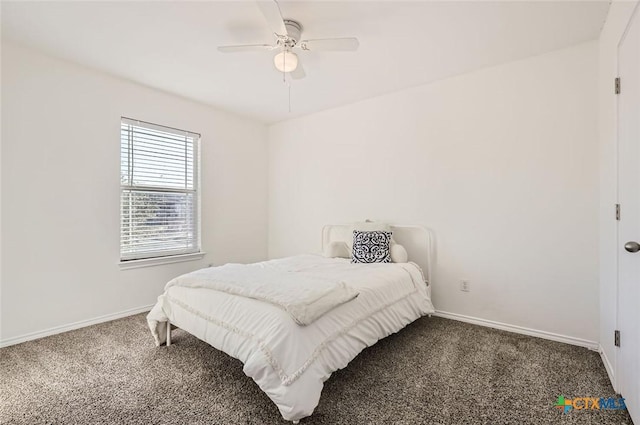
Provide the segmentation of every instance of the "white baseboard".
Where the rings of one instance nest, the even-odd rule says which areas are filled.
[[[0,340],[0,348],[9,346],[65,332],[117,319],[145,312],[150,311],[154,304],[150,305],[134,308],[119,312],[105,315],[65,325],[58,326],[44,330],[6,339]]]
[[[614,369],[609,359],[601,345],[599,347],[599,352],[611,383],[615,391],[618,391],[616,384],[615,375]]]
[[[436,311],[434,315],[440,317],[512,332],[541,338],[583,347],[599,352],[601,355],[610,379],[614,384],[614,375],[612,366],[605,353],[597,342],[514,325],[453,313],[442,311]],[[153,304],[127,310],[73,323],[2,340],[0,340],[0,348],[9,346],[73,330],[145,312],[150,311],[153,306]]]
[[[555,341],[583,347],[590,349],[594,351],[599,351],[599,342],[548,332],[509,324],[453,313],[437,310],[433,315],[440,317],[464,322],[492,328],[526,335]]]

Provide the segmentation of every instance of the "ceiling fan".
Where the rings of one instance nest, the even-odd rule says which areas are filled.
[[[354,51],[358,49],[359,45],[358,39],[354,37],[300,40],[303,28],[297,21],[283,18],[278,2],[274,0],[268,1],[256,1],[259,7],[275,37],[275,44],[262,44],[219,46],[218,51],[226,53],[279,50],[274,59],[274,65],[280,72],[287,73],[294,79],[300,79],[305,77],[305,71],[297,55],[293,50],[297,49],[307,51]]]

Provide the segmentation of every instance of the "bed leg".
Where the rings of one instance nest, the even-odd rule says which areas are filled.
[[[291,422],[294,424],[299,424],[299,420],[295,420]]]
[[[167,347],[171,345],[171,325],[170,321],[167,321],[166,340],[166,345]]]
[[[432,317],[432,314],[429,314],[427,315],[429,319],[430,318]]]

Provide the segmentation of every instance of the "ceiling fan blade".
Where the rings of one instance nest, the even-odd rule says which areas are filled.
[[[307,75],[306,74],[302,65],[299,61],[298,64],[295,70],[289,73],[292,78],[298,80],[303,78]]]
[[[261,11],[264,16],[269,27],[272,32],[279,35],[288,35],[287,31],[278,2],[275,0],[264,0],[256,2]]]
[[[276,47],[268,44],[256,44],[252,45],[238,45],[222,46],[218,46],[218,51],[225,53],[245,52],[254,51],[259,51],[272,50]]]
[[[358,39],[354,37],[349,37],[345,38],[330,38],[324,39],[302,40],[298,45],[302,50],[319,51],[354,51],[358,49],[359,45]]]

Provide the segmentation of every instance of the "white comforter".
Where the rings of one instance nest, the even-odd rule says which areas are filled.
[[[193,288],[204,288],[255,299],[273,304],[285,310],[298,325],[308,325],[326,313],[339,305],[351,300],[358,295],[357,291],[336,278],[331,279],[320,277],[313,273],[291,271],[273,266],[268,263],[246,264],[228,264],[223,266],[206,268],[182,275],[172,280],[166,285],[165,290],[173,286],[179,286]]]
[[[434,312],[421,271],[414,263],[390,264],[352,264],[347,260],[305,255],[258,263],[262,267],[277,271],[292,272],[319,279],[344,282],[359,293],[358,297],[331,310],[307,326],[300,326],[280,307],[267,302],[210,289],[169,286],[148,316],[148,322],[157,344],[164,343],[167,320],[244,363],[244,372],[253,379],[278,407],[283,417],[288,420],[297,420],[310,415],[318,404],[323,383],[334,371],[344,367],[360,352],[380,339],[399,330],[421,316]]]

